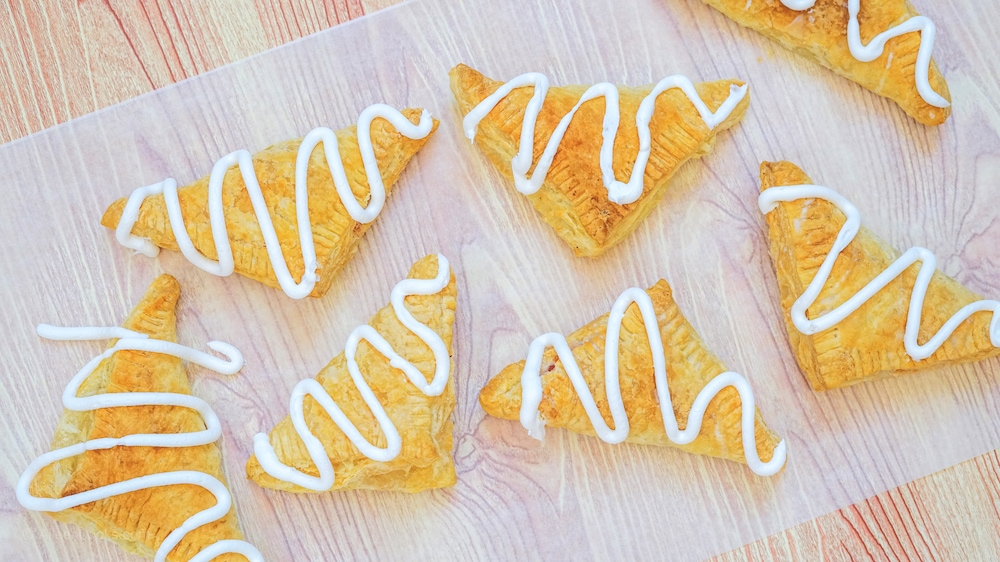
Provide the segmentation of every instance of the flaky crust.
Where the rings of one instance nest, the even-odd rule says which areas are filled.
[[[363,224],[352,219],[338,196],[321,143],[312,151],[307,176],[309,210],[318,265],[319,279],[310,296],[319,297],[326,293],[337,274],[356,252],[361,237],[373,223]],[[299,283],[304,269],[296,217],[295,178],[296,157],[302,138],[276,144],[253,155],[254,168],[291,275]],[[273,287],[279,288],[250,199],[238,167],[233,167],[226,173],[223,183],[223,202],[226,224],[235,262],[235,272]],[[414,140],[401,135],[388,121],[377,117],[372,123],[371,138],[379,168],[383,177],[387,196],[408,162],[432,135]],[[208,210],[208,188],[210,175],[177,190],[187,231],[196,249],[211,259],[217,259]],[[170,224],[163,195],[148,197],[143,204],[132,233],[152,240],[156,246],[173,250],[179,250]],[[358,144],[356,125],[336,131],[339,149],[353,194],[363,207],[370,201],[370,192]],[[118,227],[127,199],[123,198],[111,204],[100,223],[111,229]],[[405,109],[401,113],[413,123],[418,123],[422,109]],[[435,119],[432,134],[439,124]]]
[[[588,101],[581,106],[568,128],[541,189],[528,197],[546,222],[570,245],[576,255],[594,257],[623,240],[649,214],[665,192],[668,180],[685,161],[710,153],[717,133],[730,128],[741,120],[749,104],[749,93],[726,119],[713,131],[708,128],[693,105],[680,90],[672,89],[658,95],[650,125],[652,143],[650,159],[644,177],[644,192],[636,202],[624,206],[611,202],[603,183],[599,163],[605,105],[603,97]],[[511,160],[517,153],[525,108],[534,91],[531,87],[515,89],[479,124],[475,140],[491,162],[512,182]],[[614,146],[613,166],[617,180],[626,181],[630,176],[640,146],[634,117],[641,101],[652,89],[652,85],[639,87],[619,86],[621,113],[620,125]],[[536,125],[533,163],[538,161],[549,138],[561,119],[573,109],[587,86],[550,87]],[[450,71],[452,90],[464,115],[504,84],[488,78],[466,65],[459,65]],[[696,84],[696,90],[713,112],[729,97],[731,86],[744,84],[736,79]]]
[[[676,447],[688,452],[722,458],[745,463],[741,426],[742,404],[738,393],[731,387],[724,388],[708,405],[700,435],[690,444],[678,445],[669,440],[665,432],[656,392],[652,356],[642,317],[636,305],[632,303],[627,310],[622,324],[619,356],[621,392],[631,428],[627,441],[641,444]],[[666,282],[662,280],[646,291],[654,304],[665,353],[668,384],[674,412],[680,428],[684,430],[695,398],[709,381],[729,369],[704,344],[680,311]],[[542,359],[543,398],[539,410],[547,426],[565,428],[577,433],[592,435],[596,434],[570,379],[553,348],[547,348]],[[605,387],[604,355],[608,313],[567,336],[567,342],[606,422],[612,424]],[[521,361],[506,367],[485,386],[478,399],[488,415],[518,421],[521,399],[521,377],[526,361]],[[755,415],[755,437],[758,453],[763,463],[770,460],[780,438],[767,427],[758,408]]]
[[[770,241],[770,254],[775,264],[785,322],[794,354],[813,390],[828,390],[887,375],[897,375],[931,367],[984,359],[1000,354],[989,340],[990,313],[978,312],[958,327],[950,338],[929,358],[916,362],[906,354],[903,339],[910,296],[920,264],[914,264],[856,311],[834,327],[810,336],[801,334],[792,323],[790,311],[795,300],[804,292],[832,247],[846,218],[832,203],[818,199],[805,199],[781,203],[766,216]],[[899,257],[900,253],[862,226],[855,239],[846,247],[832,269],[829,280],[813,306],[808,309],[807,317],[814,318],[835,308],[855,294]],[[959,308],[983,298],[937,270],[928,289],[917,341],[924,344]],[[798,167],[788,162],[764,162],[761,166],[761,191],[774,186],[811,184],[812,180]]]
[[[451,416],[455,406],[454,360],[446,388],[439,396],[427,396],[414,386],[401,370],[391,367],[388,359],[365,341],[359,344],[356,356],[360,372],[382,404],[402,438],[401,454],[389,462],[374,461],[363,455],[350,441],[315,400],[307,395],[303,407],[306,424],[323,445],[335,470],[335,483],[331,489],[370,489],[414,492],[455,485],[456,475],[452,454],[453,441]],[[315,377],[366,439],[378,447],[385,447],[385,437],[349,374],[344,354],[340,353]],[[403,357],[412,363],[430,380],[436,367],[431,349],[400,322],[391,306],[387,304],[368,322]],[[448,285],[441,292],[431,295],[412,295],[405,298],[405,305],[417,321],[428,326],[441,336],[451,355],[457,290],[453,273]],[[280,462],[312,476],[320,475],[290,418],[286,417],[270,432],[270,441]],[[264,487],[293,492],[313,492],[285,481],[276,479],[265,472],[253,455],[246,466],[248,478]],[[425,256],[412,267],[408,278],[433,279],[438,272],[437,256]]]
[[[878,94],[894,101],[909,115],[922,124],[935,125],[943,123],[950,115],[952,109],[934,107],[923,100],[916,88],[914,71],[921,40],[920,33],[909,33],[888,41],[882,55],[872,62],[860,62],[851,54],[847,39],[848,8],[845,0],[817,0],[813,8],[806,11],[798,11],[787,8],[778,0],[702,0],[739,24],[758,31],[791,51],[806,57]],[[859,20],[862,42],[867,45],[876,35],[919,14],[907,0],[863,0],[860,5]],[[929,73],[929,81],[934,91],[950,101],[950,94],[945,80],[932,58]]]
[[[58,520],[76,524],[99,536],[113,540],[126,551],[150,558],[169,533],[181,526],[185,519],[217,503],[214,496],[199,486],[171,485],[127,493],[48,515]],[[219,447],[214,443],[202,446],[181,448],[147,447],[122,447],[88,452],[54,464],[41,471],[29,489],[36,496],[58,498],[145,475],[178,470],[202,471],[226,483]],[[102,409],[92,412],[64,411],[53,440],[52,450],[88,440],[139,433],[175,433],[199,431],[206,428],[198,413],[188,409],[168,406],[138,406]],[[119,351],[100,364],[81,386],[79,396],[116,392],[164,392],[191,394],[188,378],[180,358],[139,351]],[[154,339],[177,342],[175,308],[181,288],[173,277],[163,274],[155,280],[122,326],[127,329],[147,334]],[[186,561],[210,544],[227,539],[242,540],[243,536],[238,526],[235,510],[231,509],[224,518],[191,531],[168,556],[169,561]],[[214,560],[246,560],[242,555],[228,554]]]

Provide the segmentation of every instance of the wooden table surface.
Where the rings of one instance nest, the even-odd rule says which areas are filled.
[[[8,142],[77,117],[397,3],[399,0],[329,0],[319,5],[273,0],[235,2],[229,0],[136,2],[82,0],[72,5],[45,6],[19,0],[10,0],[0,5],[0,97],[0,143]],[[933,559],[937,560],[1000,559],[1000,453],[994,451],[727,553],[719,560],[857,560]],[[776,50],[775,57],[793,57],[787,52]]]

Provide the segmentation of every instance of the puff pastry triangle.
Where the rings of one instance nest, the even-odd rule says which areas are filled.
[[[909,115],[922,124],[935,125],[943,123],[950,115],[950,95],[946,81],[930,55],[933,44],[933,22],[919,15],[908,0],[750,0],[702,0],[739,24],[758,31],[784,47],[825,67],[896,103]],[[851,17],[849,4],[857,3],[859,34],[854,49],[871,52],[865,56],[875,58],[867,62],[853,56],[848,30]],[[876,54],[880,42],[876,37],[900,25],[904,26],[889,34],[894,35],[912,26],[922,32],[908,32],[888,40],[880,54]],[[917,59],[923,45],[927,61]],[[927,90],[924,95],[918,89],[918,81]],[[926,72],[925,76],[918,76],[917,72]]]
[[[601,157],[607,105],[605,97],[597,97],[583,103],[572,118],[538,190],[527,196],[541,216],[570,246],[576,255],[594,257],[622,241],[649,214],[665,192],[668,181],[684,162],[707,154],[713,147],[717,133],[732,127],[741,120],[749,104],[749,96],[742,81],[727,80],[693,85],[683,77],[672,76],[687,82],[707,112],[715,112],[721,121],[711,128],[686,92],[674,86],[656,95],[649,122],[650,146],[647,164],[633,202],[619,204],[612,201],[602,173]],[[527,108],[538,86],[516,88],[500,101],[475,127],[467,128],[487,157],[508,179],[516,182],[511,163],[518,153]],[[610,163],[614,178],[620,182],[630,181],[640,151],[639,128],[636,118],[641,102],[653,91],[653,85],[638,87],[617,86],[620,109],[620,120]],[[534,171],[560,121],[570,113],[588,88],[584,86],[549,87],[537,118],[531,160]],[[462,113],[468,121],[470,112],[504,85],[465,65],[451,69],[451,87]]]
[[[78,525],[97,535],[114,541],[126,551],[151,558],[170,533],[176,530],[190,517],[215,505],[217,499],[205,488],[188,484],[174,484],[132,491],[50,514],[54,519]],[[35,497],[61,498],[139,477],[173,471],[195,471],[206,474],[225,484],[221,452],[215,443],[191,447],[116,446],[110,449],[90,450],[54,463],[42,469],[30,484],[30,491]],[[82,411],[64,410],[51,445],[53,450],[91,440],[135,434],[177,434],[203,431],[207,427],[198,412],[187,408],[173,406],[145,405]],[[103,360],[81,386],[78,397],[109,393],[167,393],[191,395],[190,383],[180,358],[142,351],[122,350]],[[122,326],[156,340],[176,342],[175,308],[180,292],[178,281],[167,275],[162,275],[154,281]],[[243,541],[235,510],[231,508],[222,518],[190,530],[166,558],[171,561],[187,561],[204,549],[220,541]],[[242,555],[228,553],[212,560],[246,560]]]
[[[452,454],[452,415],[455,405],[452,352],[452,341],[457,292],[455,278],[443,256],[428,256],[419,260],[392,293],[414,320],[432,333],[420,335],[403,324],[392,303],[381,309],[366,326],[359,327],[348,339],[345,351],[355,343],[360,386],[349,371],[349,353],[340,353],[312,379],[302,380],[293,392],[292,414],[277,424],[269,435],[259,434],[246,468],[248,477],[263,487],[293,492],[316,492],[346,489],[370,489],[415,492],[454,485],[457,479]],[[348,435],[352,425],[372,455],[392,456],[382,451],[393,447],[374,411],[382,408],[398,436],[399,450],[391,460],[371,459]],[[301,408],[301,421],[318,441],[315,460],[294,424],[297,395]],[[407,361],[427,381],[434,380],[438,391],[418,388],[400,366]],[[353,338],[369,328],[384,339],[384,350],[375,349],[370,340]],[[345,414],[349,424],[337,424],[330,413],[335,409]],[[326,408],[316,399],[317,393],[331,400],[336,408]],[[369,388],[377,400],[373,405],[365,402],[363,390]],[[391,364],[384,351],[396,352],[402,360]],[[429,340],[441,341],[440,356],[435,352]],[[412,292],[416,279],[424,295]],[[262,462],[262,448],[272,460]]]
[[[814,390],[828,390],[887,375],[893,376],[931,367],[978,360],[1000,355],[1000,349],[990,342],[991,316],[988,311],[976,312],[962,322],[934,353],[922,360],[916,360],[908,354],[904,341],[911,298],[921,263],[910,265],[856,310],[832,327],[811,335],[800,332],[791,316],[792,307],[816,276],[847,220],[844,212],[831,202],[820,198],[804,198],[780,202],[766,214],[771,255],[775,264],[786,325],[794,355]],[[830,312],[860,291],[897,260],[902,254],[861,226],[855,238],[841,252],[814,304],[808,307],[805,317],[813,319]],[[957,311],[983,298],[935,269],[927,287],[916,340],[920,344],[927,343]],[[812,185],[811,179],[797,166],[788,162],[764,162],[761,166],[761,192],[779,186]]]
[[[357,250],[361,238],[375,219],[373,215],[356,221],[365,212],[349,209],[345,202],[376,215],[408,162],[426,142],[439,123],[418,109],[406,109],[400,112],[378,104],[388,116],[396,116],[398,123],[376,117],[370,124],[370,144],[383,189],[373,194],[362,151],[358,126],[351,126],[334,132],[322,128],[330,136],[335,136],[339,150],[339,162],[327,160],[328,143],[314,145],[307,160],[306,175],[308,214],[315,251],[314,275],[302,276],[307,272],[297,215],[296,179],[297,159],[303,139],[281,142],[256,153],[246,170],[254,173],[277,241],[272,252],[280,250],[278,270],[287,266],[288,284],[301,283],[307,290],[297,295],[319,297],[326,293],[335,277]],[[235,272],[293,295],[289,288],[280,285],[280,278],[266,244],[263,230],[244,176],[234,160],[221,165],[227,168],[221,183],[221,204]],[[210,179],[209,175],[176,191],[184,227],[196,251],[212,262],[220,258],[214,237],[210,209]],[[181,249],[172,226],[162,182],[143,200],[132,230],[118,233],[120,242],[131,233],[134,242],[128,244],[143,244],[147,240],[157,247],[173,250]],[[100,223],[109,228],[118,230],[129,198],[121,198],[108,207]],[[352,197],[354,201],[343,199],[338,190],[334,170],[341,161],[346,181],[344,197]],[[155,247],[139,250],[155,256]],[[322,130],[316,128],[306,140]],[[216,266],[209,264],[201,267],[210,270]],[[227,276],[231,271],[214,273]]]
[[[608,328],[619,324],[609,320],[617,308],[570,334],[565,340],[576,367],[553,347],[545,346],[537,370],[530,352],[528,360],[509,365],[487,383],[478,400],[487,413],[498,418],[526,421],[522,403],[529,394],[522,382],[540,379],[541,400],[538,404],[536,426],[528,431],[533,435],[544,426],[556,427],[614,442],[622,440],[640,444],[677,447],[687,452],[747,463],[759,474],[768,475],[775,473],[784,465],[786,452],[784,442],[768,428],[756,406],[750,419],[743,420],[743,404],[753,404],[752,392],[742,376],[727,371],[724,363],[708,349],[681,312],[666,281],[662,280],[645,291],[657,321],[666,373],[666,389],[658,389],[647,325],[636,301],[632,301],[621,316],[618,357],[621,403],[627,416],[627,436],[608,439],[597,430],[584,404],[584,398],[593,400],[605,424],[612,425],[612,400],[608,394],[605,357]],[[697,431],[696,437],[688,443],[679,443],[664,428],[676,419],[676,429]],[[700,429],[690,419],[702,392],[702,400],[708,399]],[[569,374],[578,369],[590,392],[578,392]],[[658,390],[667,390],[672,411],[665,419]],[[728,384],[739,379],[746,383],[745,396]],[[618,300],[623,304],[627,303],[627,291]],[[634,298],[641,289],[630,289]],[[553,333],[537,339],[535,345]],[[744,434],[750,422],[754,428]]]

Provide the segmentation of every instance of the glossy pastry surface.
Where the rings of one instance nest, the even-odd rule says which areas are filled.
[[[665,192],[670,178],[684,162],[709,153],[718,134],[740,122],[749,104],[749,93],[742,81],[731,80],[694,84],[680,75],[665,78],[662,91],[643,106],[655,86],[628,87],[599,84],[592,86],[548,87],[544,100],[533,101],[539,83],[548,83],[542,74],[523,75],[514,80],[535,86],[516,87],[500,100],[487,100],[506,85],[488,78],[468,66],[460,65],[451,70],[451,87],[466,122],[466,136],[470,135],[497,169],[528,197],[545,222],[580,256],[597,256],[624,239],[649,214]],[[522,185],[514,158],[524,151],[523,163],[531,164],[534,192]],[[526,119],[537,115],[533,135],[522,136]],[[618,109],[618,122],[608,121],[608,110]],[[537,173],[541,160],[550,164],[543,174]],[[612,182],[632,183],[636,190],[626,189]],[[649,137],[644,149],[639,137],[648,131]],[[469,123],[469,118],[485,112],[480,121]],[[561,139],[550,144],[551,137],[562,133]],[[605,130],[618,133],[605,140]],[[576,107],[585,93],[589,99]],[[632,178],[634,169],[643,175]],[[643,169],[636,163],[646,161]]]
[[[922,124],[935,126],[942,123],[951,115],[950,95],[946,81],[931,56],[936,32],[932,20],[919,15],[908,0],[719,0],[702,0],[739,24],[758,31],[788,49],[820,64],[874,92],[895,102],[909,115]],[[857,22],[857,31],[851,31],[852,19]],[[857,10],[857,18],[852,18],[852,10]]]
[[[610,313],[596,319],[565,338],[558,334],[541,335],[530,348],[528,360],[511,364],[489,381],[478,397],[485,411],[495,417],[520,421],[532,435],[541,439],[545,426],[564,428],[612,443],[623,441],[652,445],[677,447],[688,452],[748,463],[748,453],[755,472],[765,475],[774,474],[785,464],[786,444],[765,424],[760,412],[753,404],[753,394],[743,376],[728,371],[722,361],[709,351],[678,308],[668,284],[662,280],[648,290],[628,289]],[[614,341],[617,329],[618,354],[607,344]],[[753,409],[748,417],[742,409],[745,403]],[[663,411],[660,405],[669,405],[672,411]],[[698,433],[684,436],[686,428]],[[657,339],[649,339],[650,329]],[[609,387],[616,382],[619,390]],[[584,382],[587,388],[576,388]]]
[[[153,257],[160,248],[179,250],[198,267],[213,274],[225,276],[235,272],[281,290],[294,298],[322,296],[358,248],[358,243],[382,209],[404,167],[428,139],[438,125],[425,110],[407,109],[401,112],[379,103],[363,111],[356,125],[336,131],[318,127],[304,138],[277,143],[251,156],[247,151],[236,151],[218,160],[211,174],[178,190],[173,179],[137,189],[131,197],[119,199],[108,208],[100,223],[115,230],[119,243]]]
[[[848,216],[832,201],[813,196],[782,201],[780,197],[765,201],[771,190],[813,184],[807,174],[790,162],[764,162],[761,166],[761,197],[781,299],[789,339],[800,366],[814,390],[828,390],[879,377],[1000,355],[1000,324],[997,313],[1000,303],[986,300],[934,268],[930,251],[917,247],[903,255],[863,226],[842,250],[834,252],[839,237],[846,241]],[[794,307],[831,256],[828,277],[805,312],[796,327]],[[857,304],[856,309],[828,328],[829,321],[809,327],[822,316],[830,314],[859,295],[869,297]],[[909,346],[905,341],[912,311],[919,312],[908,329],[917,337]],[[922,267],[927,279],[918,284]],[[973,314],[967,306],[982,308]],[[955,328],[947,334],[946,326]],[[874,284],[885,285],[877,290]]]
[[[391,303],[378,312],[368,324],[354,329],[343,352],[332,360],[314,379],[306,379],[297,385],[292,395],[292,415],[279,422],[269,434],[258,434],[254,444],[255,453],[247,463],[247,477],[264,487],[293,492],[315,492],[346,489],[369,489],[414,492],[454,485],[456,481],[451,416],[455,406],[455,384],[451,357],[457,290],[454,275],[443,256],[430,255],[415,263],[406,279],[395,287]]]
[[[176,280],[165,274],[154,281],[127,319],[121,328],[56,328],[42,325],[40,334],[59,339],[96,339],[87,333],[114,332],[118,340],[71,381],[70,396],[53,438],[51,460],[41,456],[19,481],[18,498],[27,507],[44,511],[57,520],[73,523],[119,544],[124,550],[153,559],[185,562],[200,553],[222,552],[212,560],[245,560],[242,551],[252,560],[262,559],[254,547],[243,541],[224,474],[221,453],[216,441],[220,434],[219,420],[208,404],[192,396],[190,385],[181,356],[230,374],[242,366],[242,357],[230,345],[212,346],[227,355],[227,359],[171,344],[177,340],[175,307],[181,290]],[[165,347],[164,353],[143,349]],[[89,495],[99,499],[81,504]],[[80,504],[64,510],[60,504]]]

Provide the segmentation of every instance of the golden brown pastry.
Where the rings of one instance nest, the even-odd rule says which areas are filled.
[[[641,101],[651,94],[654,86],[630,87],[599,84],[590,88],[619,94],[620,120],[607,163],[608,174],[603,174],[601,160],[606,108],[605,97],[598,96],[583,103],[569,122],[561,141],[554,139],[554,152],[549,169],[539,172],[544,151],[562,119],[570,114],[588,88],[584,86],[548,87],[533,133],[523,138],[534,138],[533,147],[521,147],[522,126],[534,113],[528,103],[547,79],[537,74],[523,75],[506,84],[492,80],[469,67],[461,64],[451,70],[451,88],[465,117],[464,128],[475,140],[491,162],[529,198],[544,220],[570,245],[576,255],[594,257],[623,240],[648,215],[664,193],[669,179],[685,161],[709,153],[719,132],[728,129],[741,120],[750,102],[744,82],[729,80],[693,85],[685,77],[673,76],[664,80],[667,86],[647,107],[653,111],[640,110]],[[521,178],[528,170],[518,171],[512,161],[521,149],[532,165],[531,180]],[[648,129],[651,138],[650,152],[640,153],[639,134]],[[501,100],[489,99],[492,94],[517,85]],[[639,114],[649,120],[648,127],[636,125]],[[609,176],[625,185],[605,186]],[[676,87],[683,82],[688,92]],[[648,155],[648,164],[643,164],[644,153]]]
[[[192,408],[178,406],[179,401],[196,401],[211,410],[205,403],[194,399],[181,358],[173,355],[128,349],[135,338],[115,340],[112,352],[84,379],[75,396],[105,400],[106,406],[87,410],[70,403],[60,419],[52,445],[56,460],[41,458],[43,467],[32,480],[34,468],[29,467],[19,484],[18,499],[29,508],[47,510],[53,518],[78,525],[99,536],[110,539],[128,551],[151,559],[172,533],[189,518],[218,504],[218,496],[198,482],[204,481],[221,487],[220,495],[229,497],[219,447],[214,443],[220,431],[217,418],[211,421]],[[122,325],[125,329],[147,335],[152,340],[177,342],[175,308],[181,290],[176,280],[164,274],[153,282],[146,294]],[[259,561],[259,552],[243,540],[234,508],[186,532],[165,559],[184,562],[206,549],[220,549],[222,555],[212,560],[245,560],[220,541],[241,541],[235,547]],[[118,438],[138,434],[152,434],[161,441],[179,440],[172,445],[146,446],[125,444],[80,452],[58,461],[60,449],[99,439]],[[65,502],[75,502],[74,495],[90,491],[112,496],[55,512],[36,504],[52,497]],[[115,494],[113,489],[96,490],[103,487],[115,486],[140,477],[158,481],[129,492]],[[172,405],[156,404],[156,399],[146,399],[127,407],[114,407],[109,403],[129,399],[134,393],[154,393]],[[216,432],[194,447],[181,443],[201,431]],[[185,483],[177,483],[179,470],[192,474]],[[243,364],[239,357],[235,370]]]
[[[121,198],[110,206],[100,222],[115,231],[120,243],[154,257],[158,247],[181,251],[198,267],[218,275],[240,274],[284,291],[294,298],[325,295],[337,274],[356,252],[360,240],[377,216],[405,166],[436,129],[438,122],[420,109],[396,110],[378,103],[363,111],[357,125],[334,132],[324,128],[315,129],[304,138],[278,143],[250,157],[246,151],[238,151],[221,159],[214,168],[221,172],[213,183],[212,174],[176,191],[178,204],[173,213],[183,217],[182,241],[178,239],[170,219],[169,192],[177,183],[170,179],[150,187],[137,189],[130,198]],[[307,198],[296,197],[296,175],[300,158],[305,164]],[[297,206],[307,200],[309,221],[302,225],[297,219]],[[216,201],[222,211],[213,222],[209,201]],[[311,228],[312,247],[304,247],[300,239]],[[125,211],[130,200],[140,206],[137,215]],[[217,248],[214,235],[217,230],[227,244]],[[212,195],[211,185],[218,182],[221,195]],[[271,256],[266,243],[266,235],[273,236]],[[327,153],[336,154],[339,146],[339,158],[327,159]],[[258,194],[260,209],[255,208],[254,195]],[[366,173],[365,161],[369,161],[372,174]],[[342,168],[344,179],[334,182]],[[243,163],[236,167],[239,153]],[[191,242],[183,240],[185,231]]]
[[[370,489],[415,492],[454,485],[457,479],[452,454],[452,415],[455,405],[452,352],[452,341],[457,292],[455,279],[444,256],[432,255],[420,259],[393,291],[392,303],[378,312],[368,324],[355,328],[345,345],[345,352],[337,356],[313,379],[301,380],[292,393],[291,414],[275,426],[269,435],[259,433],[254,442],[254,454],[247,463],[247,477],[264,487],[293,492],[316,492],[345,489]],[[298,418],[308,429],[307,440],[317,439],[315,454],[311,454],[292,421]],[[348,371],[353,357],[357,363],[357,379]],[[399,354],[391,367],[387,354]],[[333,419],[341,411],[347,420]],[[369,388],[372,401],[363,398]]]
[[[907,318],[922,262],[908,264],[911,260],[932,255],[928,250],[913,248],[904,255],[909,257],[893,266],[901,254],[863,227],[839,254],[814,303],[806,307],[805,318],[817,324],[810,331],[824,327],[818,317],[828,314],[860,292],[885,270],[894,267],[901,272],[841,321],[811,334],[802,332],[793,321],[792,307],[816,277],[823,263],[831,253],[849,214],[858,212],[851,205],[846,213],[832,201],[808,193],[802,198],[773,202],[773,208],[764,200],[765,194],[781,193],[777,186],[799,186],[813,182],[798,166],[788,162],[764,162],[761,166],[762,210],[766,211],[771,255],[775,264],[786,325],[794,355],[814,390],[828,390],[883,376],[893,376],[931,367],[984,359],[1000,354],[1000,333],[995,334],[991,343],[990,326],[992,315],[1000,311],[1000,302],[986,301],[953,279],[935,270],[929,280],[919,322],[908,330],[916,335],[916,341],[908,345],[904,342],[909,326]],[[979,301],[985,308],[962,321],[950,336],[939,332],[948,320],[966,306]],[[932,338],[943,339],[940,348],[933,350]]]
[[[545,426],[564,428],[614,443],[624,440],[641,444],[677,447],[688,452],[747,463],[756,474],[771,475],[783,468],[787,447],[764,422],[746,378],[728,369],[704,344],[678,308],[668,284],[662,280],[646,291],[632,287],[621,295],[610,312],[584,326],[564,339],[558,334],[545,334],[531,343],[527,359],[504,368],[481,392],[478,400],[489,415],[505,419],[520,420],[532,436],[543,438]],[[608,342],[618,342],[617,364],[607,364],[604,359]],[[608,392],[607,380],[619,379],[620,397]],[[658,373],[654,363],[656,357],[665,358],[665,372]],[[754,415],[743,419],[743,406],[753,408]],[[659,331],[659,338],[649,339],[647,330]],[[743,441],[745,431],[752,449],[747,450]],[[644,318],[643,307],[650,311],[649,323]],[[661,410],[661,403],[668,410],[665,416]],[[583,381],[587,388],[576,386]]]
[[[943,123],[950,115],[950,95],[946,81],[930,55],[934,42],[926,30],[934,25],[928,18],[920,17],[908,0],[754,0],[702,0],[739,24],[758,31],[786,48],[812,60],[878,94],[894,101],[909,115],[922,124],[935,125]],[[889,36],[905,31],[907,26],[915,26],[926,31],[905,33],[888,40],[883,51],[879,54],[877,36],[902,24],[903,28],[893,31]],[[851,19],[849,8],[852,3],[858,8],[859,42],[849,38],[848,24]],[[865,58],[876,57],[866,63],[852,55],[850,41],[854,41],[856,50],[870,52]],[[917,60],[922,43],[927,60]]]

